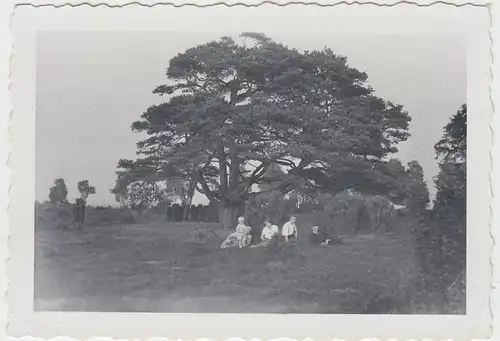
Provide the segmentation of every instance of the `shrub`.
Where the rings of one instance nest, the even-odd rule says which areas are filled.
[[[252,200],[247,202],[246,213],[249,225],[253,227],[260,226],[262,225],[265,219],[270,219],[273,224],[282,225],[288,220],[290,215],[294,213],[292,209],[293,205],[279,192],[271,192],[258,195]]]
[[[418,243],[417,248],[417,257],[421,269],[422,281],[421,286],[423,291],[433,293],[433,300],[437,305],[437,309],[441,311],[446,310],[451,310],[448,312],[465,312],[466,269],[465,232],[465,223],[454,223],[441,219],[433,219],[435,220],[423,222],[422,230],[417,236]]]
[[[74,218],[73,213],[74,209],[74,205],[68,202],[60,202],[54,203],[48,202],[40,203],[36,202],[35,205],[35,226],[38,228],[73,228]]]
[[[87,215],[86,224],[91,225],[102,225],[125,224],[132,224],[136,223],[136,220],[132,214],[130,210],[117,208],[113,208],[89,207]]]
[[[433,209],[430,214],[422,215],[421,228],[415,232],[418,241],[417,254],[421,269],[423,290],[434,293],[433,301],[437,303],[437,310],[442,311],[465,313],[466,268],[466,164],[445,163],[440,166],[441,170],[436,179],[437,193]]]
[[[347,193],[341,193],[334,196],[323,198],[324,206],[324,211],[329,221],[329,228],[331,233],[340,233],[344,234],[365,232],[386,232],[393,231],[401,222],[401,218],[397,211],[389,200],[381,196],[375,196],[355,194],[351,195]]]
[[[48,202],[46,203],[35,203],[35,218],[36,226],[67,228],[73,228],[78,227],[82,224],[74,224],[74,213],[75,205],[67,202],[59,203],[56,205]],[[129,210],[117,208],[100,206],[93,207],[88,205],[86,212],[86,216],[85,225],[101,225],[124,224],[134,224],[136,221]]]
[[[376,231],[385,232],[393,231],[397,226],[399,222],[398,213],[391,202],[387,198],[380,196],[368,196],[366,200],[370,217],[372,230]]]
[[[426,291],[435,293],[434,300],[439,303],[438,311],[445,312],[465,313],[466,271],[466,213],[467,163],[466,159],[467,125],[467,107],[464,103],[444,128],[443,137],[434,147],[440,170],[434,181],[437,190],[431,215],[423,217],[420,230],[416,231],[416,235],[419,242],[417,250],[422,274],[422,285]]]

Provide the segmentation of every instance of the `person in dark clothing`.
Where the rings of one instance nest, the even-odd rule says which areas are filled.
[[[309,236],[310,243],[313,245],[330,245],[331,239],[329,235],[325,229],[317,226],[313,226],[311,229],[311,232]]]

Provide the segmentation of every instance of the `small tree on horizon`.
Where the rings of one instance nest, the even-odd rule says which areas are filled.
[[[54,185],[50,188],[49,195],[49,199],[51,203],[55,204],[65,202],[67,201],[68,190],[64,180],[63,178],[59,178],[54,181]]]
[[[85,202],[87,202],[88,196],[96,193],[96,190],[94,186],[90,186],[88,180],[81,180],[83,181],[79,181],[77,187],[78,191],[80,194],[80,198]]]
[[[95,187],[89,185],[89,180],[83,180],[78,182],[77,189],[80,194],[80,198],[77,199],[76,202],[74,214],[74,218],[75,222],[80,223],[85,223],[85,213],[87,200],[89,195],[96,193]]]

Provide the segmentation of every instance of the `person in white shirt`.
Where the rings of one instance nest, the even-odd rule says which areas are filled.
[[[236,228],[236,231],[229,235],[223,242],[219,248],[224,249],[235,247],[243,248],[249,246],[251,242],[251,227],[246,225],[244,217],[238,217],[238,224]]]
[[[288,222],[286,222],[283,226],[282,230],[282,234],[285,238],[285,242],[288,243],[290,239],[298,239],[298,233],[296,225],[296,217],[292,216],[291,216]]]
[[[239,217],[238,220],[238,224],[236,228],[236,235],[238,242],[238,244],[239,248],[243,248],[249,246],[251,242],[251,227],[246,225],[244,217]]]
[[[268,246],[279,233],[279,229],[277,225],[272,225],[272,224],[269,220],[265,220],[265,225],[262,231],[261,236],[261,243],[258,244],[251,247],[262,247]]]

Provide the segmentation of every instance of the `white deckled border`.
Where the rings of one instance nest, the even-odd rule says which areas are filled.
[[[0,167],[0,275],[0,294],[6,292],[7,284],[5,261],[7,257],[8,218],[6,212],[8,201],[8,183],[9,171],[6,166],[5,162],[8,158],[10,147],[7,142],[8,140],[9,122],[11,107],[9,91],[9,69],[11,53],[11,40],[9,30],[9,24],[14,6],[22,1],[1,0],[0,5],[0,37],[3,44],[0,65],[1,88],[0,99],[0,107],[2,111],[0,118],[0,157],[2,161]],[[494,174],[499,172],[497,165],[500,148],[498,144],[498,133],[494,133],[496,127],[500,127],[500,118],[496,115],[492,115],[490,126],[493,134],[492,138],[493,148],[490,153],[492,164],[490,176],[492,194],[499,193],[499,182]],[[59,6],[65,4],[76,5],[84,3],[95,5],[105,2],[108,6],[121,6],[125,3],[134,6],[141,4],[149,6],[159,2],[152,0],[144,0],[133,3],[125,1],[114,0],[100,1],[64,1],[60,0],[46,1],[33,0],[28,2],[36,6],[50,4]],[[492,75],[491,94],[492,105],[499,102],[500,90],[499,72],[500,68],[497,58],[493,58],[493,56],[498,54],[500,44],[493,44],[492,58],[495,62],[491,68]],[[412,2],[425,6],[435,3],[439,6],[448,3],[453,3],[460,6],[480,6],[490,3],[490,1],[468,1],[464,0],[448,1],[439,1],[424,0]],[[494,268],[492,283],[494,290],[491,301],[491,313],[500,312],[500,297],[497,292],[497,288],[500,283],[499,271]],[[313,1],[321,5],[330,5],[334,3],[353,3],[356,7],[359,3],[393,5],[402,2],[394,0],[357,1],[323,0]],[[492,18],[493,22],[491,36],[493,42],[500,37],[500,2],[496,6],[492,6]],[[200,4],[205,6],[221,2],[215,1],[191,0],[174,0],[167,3],[174,6]],[[492,237],[498,240],[498,231],[500,227],[499,213],[492,214]],[[0,325],[5,326],[7,322],[7,308],[4,300],[0,299]],[[261,3],[263,1],[245,0],[225,0],[225,4],[238,6],[242,3],[253,5]],[[495,194],[491,207],[492,213],[500,209],[500,201]],[[127,324],[129,314],[116,314],[118,323]],[[492,265],[496,265],[494,261],[500,259],[500,248],[495,247],[492,256]],[[500,329],[500,322],[494,320],[493,339],[497,339],[500,335],[496,332]],[[3,326],[0,330],[0,339],[13,340],[15,339],[6,335]],[[359,338],[364,337],[363,331],[367,326],[359,325]],[[276,0],[271,3],[284,4],[289,2],[284,0]],[[109,338],[101,338],[93,337],[92,340],[113,340]],[[132,337],[131,333],[114,337]],[[58,340],[72,340],[66,337],[57,337]],[[232,319],[231,315],[226,315],[229,323]],[[95,314],[93,319],[98,319],[100,314]],[[390,335],[385,335],[382,339],[389,339]],[[397,316],[392,323],[397,324]],[[33,339],[38,335],[33,335],[28,339]],[[168,329],[163,333],[168,336]],[[280,340],[291,340],[286,338],[280,338]],[[423,336],[414,335],[419,339]],[[153,338],[159,341],[161,338]],[[404,1],[402,3],[413,3]]]
[[[164,4],[170,4],[176,6],[185,6],[208,7],[216,5],[255,7],[264,4],[272,4],[283,5],[296,4],[311,5],[330,6],[338,4],[351,4],[355,5],[364,4],[370,4],[378,6],[392,6],[400,4],[413,4],[419,6],[430,6],[435,4],[461,6],[484,6],[488,4],[494,3],[494,0],[303,0],[209,0],[205,1],[199,0],[103,0],[66,0],[15,0],[14,4],[31,4],[35,6],[62,6],[66,5],[75,6],[83,4],[87,4],[91,6],[103,6],[120,7],[139,4],[137,5],[154,6]]]

